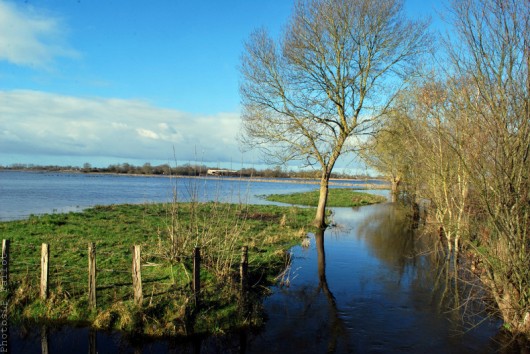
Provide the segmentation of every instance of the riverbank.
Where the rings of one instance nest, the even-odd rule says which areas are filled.
[[[259,299],[288,262],[285,251],[305,237],[314,214],[312,209],[227,204],[210,202],[99,206],[75,213],[33,216],[26,220],[5,222],[0,223],[2,237],[10,240],[10,267],[8,291],[2,293],[2,300],[8,303],[10,320],[14,322],[47,323],[80,323],[98,329],[114,329],[157,337],[222,332],[246,326],[259,326],[262,320]],[[135,300],[131,270],[133,244],[141,247],[141,275],[143,286],[143,298],[139,303]],[[97,306],[91,306],[88,290],[88,245],[91,241],[95,244],[97,271],[96,280]],[[47,294],[43,297],[41,289],[41,246],[44,242],[49,248],[49,273]],[[248,294],[241,298],[239,271],[243,246],[248,247]],[[193,283],[193,256],[196,247],[201,250],[200,290],[198,303]]]

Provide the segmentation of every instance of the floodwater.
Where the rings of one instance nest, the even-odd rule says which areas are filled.
[[[445,289],[438,285],[438,269],[432,265],[430,254],[423,252],[421,239],[404,221],[402,214],[391,203],[355,208],[333,208],[333,226],[321,233],[309,236],[309,243],[292,248],[292,262],[281,286],[272,287],[272,294],[263,301],[267,319],[265,325],[260,329],[184,341],[169,340],[151,341],[141,338],[128,338],[117,333],[97,332],[82,328],[24,328],[11,326],[9,336],[9,345],[12,353],[40,353],[45,349],[50,353],[87,352],[112,353],[361,353],[488,353],[500,350],[500,345],[496,339],[500,323],[493,318],[489,319],[452,309],[440,294]],[[292,188],[271,185],[274,189]],[[471,312],[476,308],[469,306]],[[301,186],[312,189],[316,187]]]
[[[391,203],[352,209],[344,208],[334,209],[334,218],[337,226],[311,238],[311,248],[293,248],[294,258],[291,275],[293,279],[290,288],[276,288],[273,295],[265,301],[269,319],[263,332],[252,339],[248,352],[255,353],[277,352],[332,353],[485,353],[494,351],[498,344],[492,339],[497,332],[499,323],[495,320],[487,320],[473,329],[469,325],[465,327],[443,303],[435,292],[436,269],[432,268],[427,255],[420,256],[419,243],[415,234]]]
[[[207,201],[212,200],[235,203],[268,204],[261,196],[265,194],[276,194],[308,191],[318,188],[313,184],[285,183],[272,183],[236,178],[181,178],[96,174],[5,171],[0,171],[0,221],[4,221],[25,218],[32,214],[55,213],[78,211],[91,206],[124,203],[169,202],[175,198],[179,201]],[[365,181],[343,181],[348,184],[360,184],[364,183],[379,184],[383,182],[376,180]]]

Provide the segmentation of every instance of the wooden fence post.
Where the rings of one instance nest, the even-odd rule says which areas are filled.
[[[5,291],[8,289],[9,285],[9,252],[10,240],[6,239],[5,238],[2,242],[2,264],[1,271],[2,271],[1,278],[1,284],[0,291]]]
[[[248,287],[248,248],[247,246],[243,246],[241,250],[240,276],[241,286],[242,291],[246,291]]]
[[[96,247],[94,242],[90,242],[88,245],[88,294],[89,306],[92,308],[96,308],[97,297],[96,296]]]
[[[135,245],[133,249],[132,275],[133,281],[134,301],[136,305],[141,306],[143,298],[142,290],[141,269],[140,254],[141,248],[139,245]]]
[[[193,259],[193,288],[195,301],[197,308],[199,303],[200,285],[200,250],[199,246],[194,248]]]
[[[248,247],[244,245],[241,249],[240,275],[240,285],[239,302],[239,306],[240,316],[243,316],[243,318],[248,318],[250,311],[248,292]]]
[[[48,286],[49,264],[49,255],[50,251],[49,248],[49,244],[43,243],[41,251],[41,275],[40,292],[40,296],[42,300],[46,300],[48,297]]]

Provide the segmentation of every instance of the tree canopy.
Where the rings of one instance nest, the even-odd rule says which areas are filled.
[[[279,40],[275,40],[263,29],[256,30],[247,41],[241,62],[242,132],[242,139],[248,146],[260,148],[267,158],[276,162],[298,160],[310,165],[316,165],[321,172],[321,193],[315,223],[324,227],[324,212],[326,203],[329,177],[340,155],[355,150],[361,136],[372,131],[373,125],[381,116],[414,68],[419,55],[425,51],[428,45],[427,22],[407,20],[403,12],[403,0],[301,0],[296,3],[292,16]]]

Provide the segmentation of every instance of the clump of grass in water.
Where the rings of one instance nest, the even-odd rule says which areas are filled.
[[[379,203],[383,202],[387,200],[385,197],[367,193],[355,191],[351,189],[339,188],[329,188],[327,207],[353,207]],[[266,196],[266,200],[296,205],[318,206],[319,198],[319,190],[315,190],[313,191],[289,194],[274,194]]]

